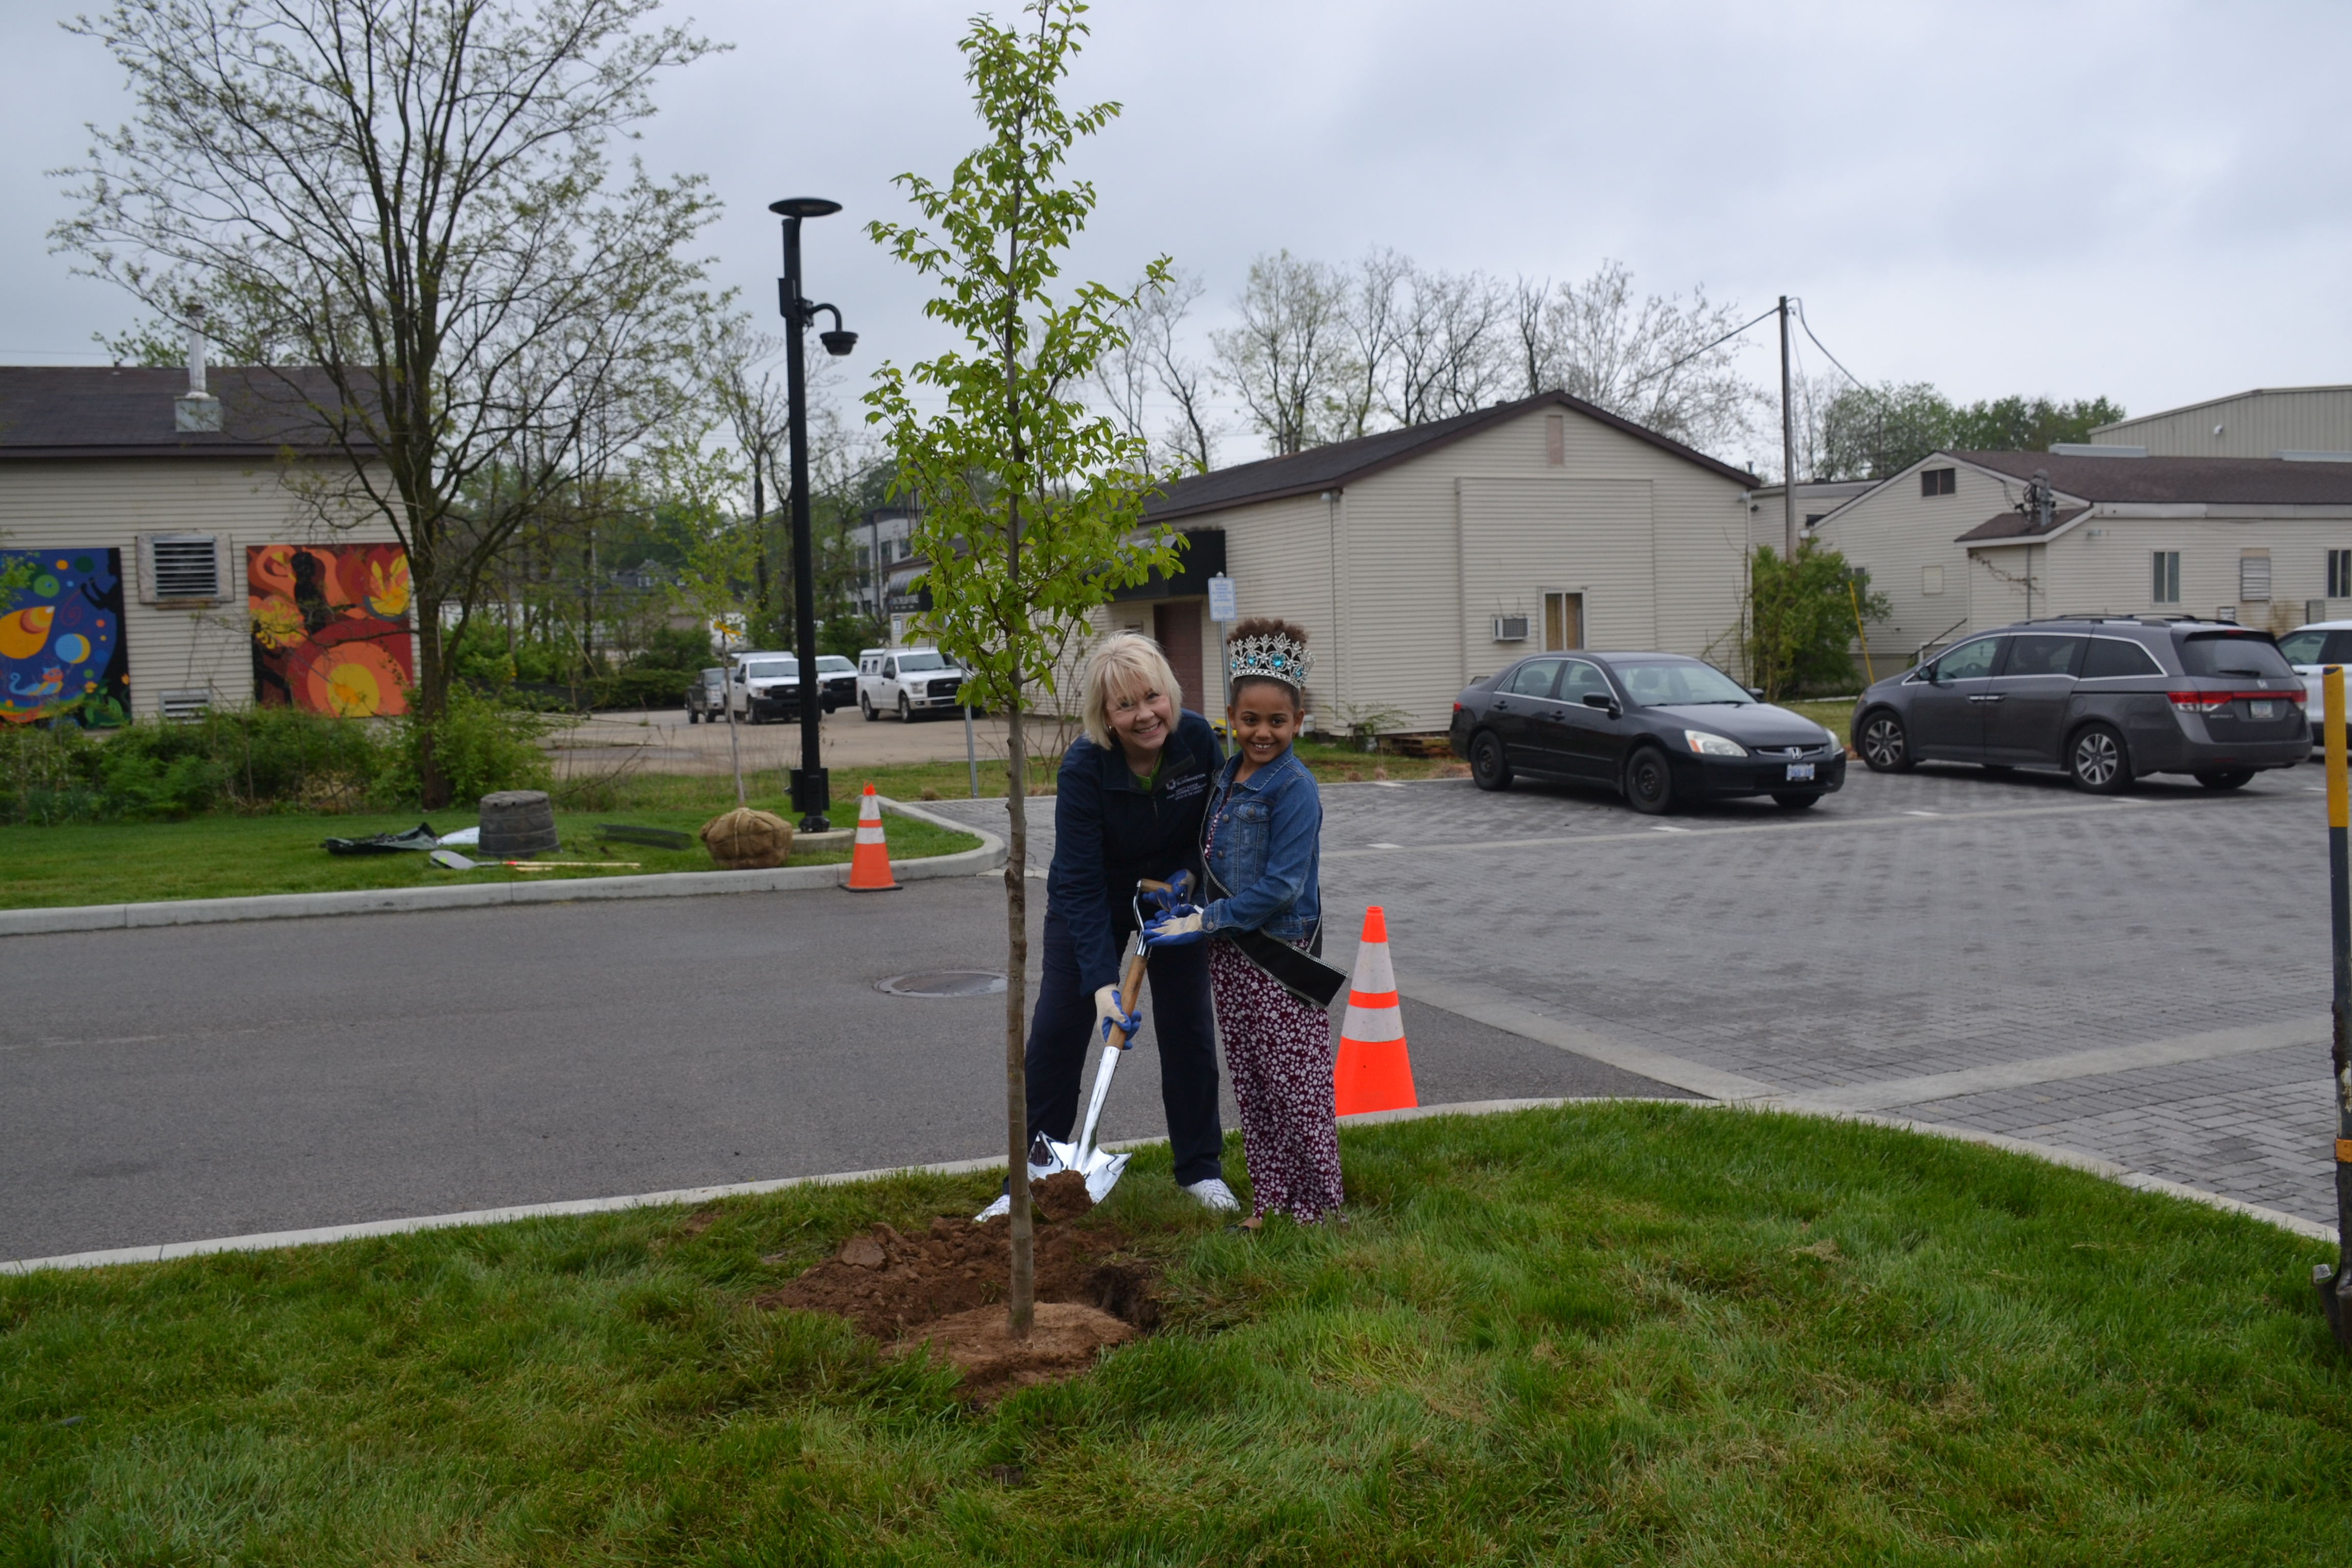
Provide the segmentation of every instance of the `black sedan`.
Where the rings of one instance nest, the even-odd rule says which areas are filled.
[[[1662,815],[1679,801],[1769,795],[1784,808],[1801,809],[1843,786],[1846,763],[1843,745],[1823,727],[1780,708],[1765,704],[1718,669],[1696,658],[1665,653],[1583,653],[1532,656],[1466,689],[1454,702],[1450,739],[1454,753],[1468,761],[1479,788],[1505,790],[1519,772],[1603,784],[1618,789],[1639,812]]]

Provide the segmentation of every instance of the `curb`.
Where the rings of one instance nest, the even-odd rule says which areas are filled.
[[[846,862],[821,866],[576,879],[557,882],[350,890],[26,910],[0,910],[0,937],[489,906],[782,891],[840,886],[850,869]],[[900,882],[978,874],[1000,868],[1007,856],[1004,840],[987,829],[882,797],[884,810],[981,838],[978,848],[893,863],[894,875]]]
[[[1005,1160],[996,1156],[964,1160],[385,1220],[318,1228],[100,1250],[0,1263],[0,1276],[156,1262],[226,1252],[262,1251],[464,1226],[622,1211],[646,1206],[700,1205],[732,1197],[761,1195],[799,1187],[839,1185],[903,1174],[959,1175],[1002,1170]],[[1762,1110],[1866,1123],[2000,1149],[2100,1176],[2118,1184],[2252,1218],[2309,1239],[2334,1244],[2335,1231],[2318,1223],[2126,1169],[2081,1152],[1985,1132],[1860,1114],[1641,1097],[1594,1096],[1481,1100],[1370,1112],[1338,1119],[1342,1129],[1384,1125],[1443,1116],[1503,1114],[1580,1104],[1634,1102],[1738,1111]],[[1105,1150],[1124,1152],[1167,1142],[1165,1137],[1105,1142]]]

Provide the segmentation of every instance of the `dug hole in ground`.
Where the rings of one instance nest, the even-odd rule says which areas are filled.
[[[1009,1330],[1010,1218],[1003,1215],[977,1225],[966,1215],[940,1215],[924,1234],[909,1236],[883,1222],[850,1237],[835,1254],[782,1287],[755,1297],[755,1306],[837,1314],[888,1346],[892,1357],[928,1352],[961,1369],[965,1394],[976,1403],[987,1404],[1015,1389],[1079,1375],[1092,1366],[1102,1350],[1137,1338],[1159,1323],[1157,1268],[1127,1252],[1133,1238],[1114,1226],[1087,1220],[1093,1206],[1082,1175],[1065,1171],[1033,1185],[1035,1315],[1030,1336],[1015,1340]]]

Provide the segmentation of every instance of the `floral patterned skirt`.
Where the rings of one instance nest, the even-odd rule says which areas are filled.
[[[1327,1013],[1296,998],[1226,941],[1211,942],[1210,977],[1219,1034],[1243,1123],[1244,1152],[1256,1215],[1286,1212],[1300,1223],[1312,1224],[1342,1205],[1343,1190],[1336,1131],[1330,1021]]]

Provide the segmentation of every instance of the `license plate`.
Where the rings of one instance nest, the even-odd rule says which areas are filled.
[[[2268,719],[2275,716],[2276,703],[2273,700],[2255,700],[2250,701],[2249,705],[2251,716],[2255,719]]]
[[[1816,764],[1808,763],[1786,764],[1786,780],[1790,782],[1809,782],[1814,780]]]

